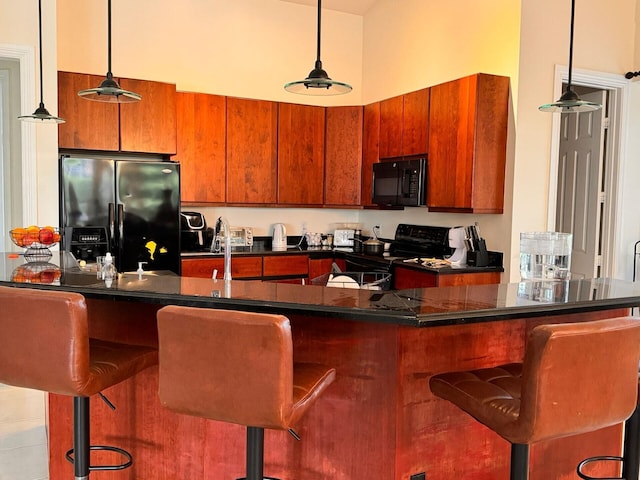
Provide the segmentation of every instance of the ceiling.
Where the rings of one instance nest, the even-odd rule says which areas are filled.
[[[352,14],[360,15],[364,15],[377,0],[323,0],[322,7],[324,9],[329,9]],[[281,0],[291,3],[313,6],[317,7],[317,0]]]

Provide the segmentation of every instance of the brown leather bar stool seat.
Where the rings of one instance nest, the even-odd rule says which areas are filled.
[[[157,363],[157,349],[97,340],[89,338],[87,311],[84,297],[74,293],[22,288],[0,287],[0,305],[2,309],[0,316],[0,383],[74,397],[74,436],[73,449],[66,453],[67,459],[74,464],[75,479],[86,479],[92,470],[119,470],[129,467],[132,463],[131,453],[117,447],[102,445],[90,445],[89,410],[89,397],[129,378],[144,369]],[[122,455],[124,463],[113,465],[90,465],[90,450],[108,450]]]
[[[636,405],[638,390],[638,362],[640,355],[640,321],[628,317],[579,323],[541,325],[533,328],[528,337],[524,362],[470,371],[445,373],[433,376],[430,380],[431,391],[436,395],[451,402],[511,443],[511,480],[528,480],[529,445],[537,442],[584,433],[623,422],[630,417]]]
[[[158,310],[159,360],[159,395],[162,406],[179,413],[247,426],[246,469],[246,480],[263,480],[264,429],[290,430],[298,438],[292,430],[295,425],[335,378],[335,370],[318,364],[294,363],[290,321],[286,317],[278,315],[172,306]]]

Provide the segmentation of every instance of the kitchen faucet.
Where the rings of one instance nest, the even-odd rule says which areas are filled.
[[[216,222],[214,236],[214,241],[212,242],[211,251],[219,251],[220,245],[220,236],[221,230],[224,230],[224,237],[225,241],[224,248],[224,271],[223,280],[232,280],[231,271],[231,237],[229,224],[224,217],[219,217]]]

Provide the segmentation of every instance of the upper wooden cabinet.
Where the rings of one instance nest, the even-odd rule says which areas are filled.
[[[175,85],[165,83],[139,80],[123,79],[119,80],[120,86],[125,89],[134,91],[142,95],[142,101],[134,103],[122,104],[89,101],[77,96],[79,90],[97,87],[105,77],[69,72],[58,72],[58,114],[67,121],[59,126],[59,149],[75,149],[168,154],[176,154],[176,120]]]
[[[356,206],[361,204],[361,190],[363,139],[363,127],[364,109],[360,106],[346,106],[342,107],[329,107],[326,111],[325,158],[324,195],[324,204],[331,206]]]
[[[65,119],[65,123],[58,125],[58,136],[59,148],[66,149],[76,149],[114,151],[119,151],[119,109],[117,104],[91,101],[81,98],[77,95],[78,91],[97,87],[104,78],[99,76],[67,72],[58,72],[58,110],[59,116]]]
[[[390,158],[426,154],[428,149],[429,113],[430,89],[426,88],[414,92],[384,100],[380,102],[380,119],[379,158]]]
[[[380,158],[386,158],[402,156],[403,110],[404,112],[404,104],[402,96],[398,96],[380,102],[380,123],[379,152]]]
[[[380,157],[379,153],[380,131],[380,101],[364,106],[363,148],[362,179],[361,203],[364,207],[373,205],[372,201],[373,177],[373,164],[378,162]]]
[[[246,204],[275,204],[277,200],[277,150],[278,106],[276,102],[227,97],[227,203]]]
[[[181,168],[181,202],[204,203],[225,203],[226,196],[226,97],[222,96],[196,93],[178,92],[176,100],[177,120],[177,154],[173,159],[180,162]]]
[[[301,205],[323,205],[324,164],[325,107],[312,106],[284,103],[280,103],[278,115],[278,193],[277,200],[278,204]]]
[[[484,74],[478,74],[431,87],[428,169],[427,204],[430,211],[447,212],[503,213],[504,201],[504,185],[509,97],[509,78]]]
[[[121,88],[138,93],[142,96],[142,101],[120,104],[120,150],[126,152],[149,152],[165,154],[175,154],[177,150],[176,143],[176,88],[174,84],[122,78],[120,82]]]

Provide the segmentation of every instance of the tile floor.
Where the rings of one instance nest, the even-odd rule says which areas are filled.
[[[48,465],[47,444],[45,424],[45,393],[38,391],[18,388],[0,384],[0,480],[48,480]]]

